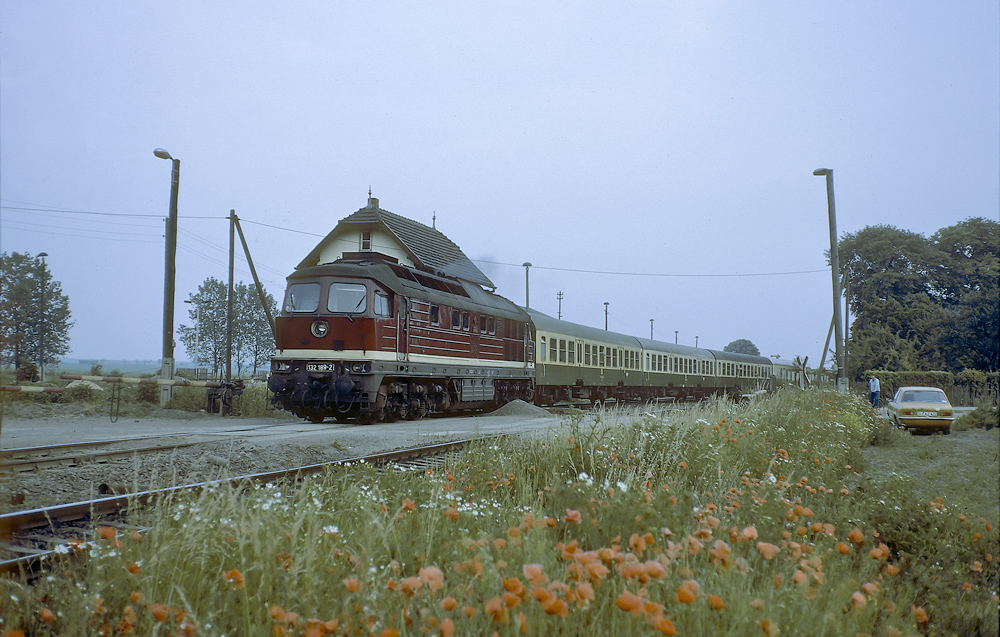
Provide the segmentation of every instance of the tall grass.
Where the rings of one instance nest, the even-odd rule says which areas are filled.
[[[145,520],[133,512],[133,522],[152,525],[144,534],[98,528],[96,537],[30,591],[21,581],[3,581],[4,629],[17,629],[34,634],[377,635],[408,634],[629,634],[810,635],[997,634],[997,506],[979,506],[984,518],[963,514],[961,485],[947,483],[941,501],[917,497],[908,480],[883,473],[869,480],[862,452],[884,426],[861,401],[824,392],[786,392],[745,406],[720,400],[689,412],[664,415],[642,409],[600,411],[592,418],[577,414],[545,438],[480,444],[443,469],[420,472],[379,471],[364,464],[336,469],[298,485],[220,486],[162,503]]]

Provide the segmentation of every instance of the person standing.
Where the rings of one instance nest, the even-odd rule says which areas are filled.
[[[872,374],[869,379],[870,402],[874,409],[879,409],[880,386],[879,379]]]

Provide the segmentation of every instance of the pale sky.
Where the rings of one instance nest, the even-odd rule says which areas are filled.
[[[653,338],[718,349],[739,337],[753,341],[764,355],[805,356],[818,363],[832,315],[831,278],[824,254],[830,245],[825,183],[813,169],[834,169],[839,235],[884,223],[927,235],[972,216],[1000,216],[1000,9],[996,0],[945,2],[412,2],[58,2],[5,0],[0,12],[0,252],[48,253],[47,264],[69,298],[73,319],[70,358],[158,359],[161,354],[165,217],[169,204],[170,163],[152,155],[161,146],[181,161],[175,322],[193,325],[183,302],[209,276],[227,280],[228,210],[236,209],[267,291],[280,299],[287,274],[340,220],[366,204],[369,186],[384,209],[429,225],[433,222],[498,285],[497,292],[524,304],[524,261],[531,261],[531,306],[555,316],[561,290],[563,319],[600,328],[609,302],[609,329],[637,336]],[[249,269],[238,254],[236,279],[251,283]]]

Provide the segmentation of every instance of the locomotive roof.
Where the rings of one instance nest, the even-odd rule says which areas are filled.
[[[527,317],[518,305],[503,297],[492,293],[475,284],[453,278],[448,279],[430,276],[397,264],[380,260],[372,253],[373,261],[338,261],[333,263],[300,268],[287,277],[288,283],[325,276],[372,279],[396,293],[455,308],[475,310],[490,313],[500,317],[525,321]]]
[[[338,222],[337,226],[309,253],[297,267],[301,268],[319,265],[320,252],[333,238],[353,228],[366,229],[379,226],[392,235],[409,255],[418,268],[434,273],[439,273],[493,289],[497,286],[471,262],[459,247],[438,230],[380,208],[376,198],[369,197],[368,205]]]

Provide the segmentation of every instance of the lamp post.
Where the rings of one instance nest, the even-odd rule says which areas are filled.
[[[604,302],[605,310],[605,329],[607,332],[608,328],[608,310],[609,302]]]
[[[48,255],[45,251],[38,255],[42,262],[42,270],[40,274],[40,282],[41,286],[40,297],[40,306],[41,310],[40,314],[39,347],[39,357],[40,379],[44,385],[45,330],[45,312],[46,308],[45,297],[45,259]]]
[[[843,336],[840,299],[841,295],[840,273],[833,179],[833,169],[821,168],[813,171],[814,176],[825,176],[826,180],[830,233],[831,249],[830,253],[833,289],[833,308],[834,312],[833,321],[834,325],[836,378],[835,385],[836,391],[841,392],[846,391],[846,379],[844,366],[843,343]]]
[[[529,269],[532,265],[529,261],[522,264],[525,269],[525,307],[527,310],[530,306],[529,299]]]
[[[172,160],[171,185],[169,211],[166,226],[163,321],[163,335],[161,379],[166,380],[173,378],[173,332],[175,277],[175,266],[177,231],[177,206],[180,160],[174,158],[165,149],[157,148],[153,151],[156,158]],[[171,386],[162,386],[160,400],[161,406],[165,406],[172,394]]]

